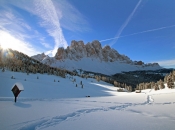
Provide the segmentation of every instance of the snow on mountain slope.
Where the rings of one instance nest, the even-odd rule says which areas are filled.
[[[72,71],[72,70],[79,69],[85,70],[87,71],[100,73],[108,75],[110,75],[122,72],[123,71],[127,71],[144,70],[154,70],[161,69],[161,67],[156,65],[149,66],[145,66],[133,65],[129,64],[119,61],[110,62],[100,61],[96,59],[86,58],[82,58],[82,59],[77,61],[73,60],[65,59],[67,60],[62,61],[54,60],[56,61],[52,62],[51,66],[55,67],[64,68],[65,68]]]
[[[67,49],[62,48],[58,48],[57,52],[54,57],[50,57],[43,54],[39,54],[32,57],[33,58],[43,63],[51,66],[60,68],[64,68],[68,70],[80,69],[88,71],[102,73],[108,75],[114,74],[117,73],[124,71],[145,70],[152,70],[161,69],[161,67],[156,63],[150,64],[152,63],[145,64],[141,61],[134,61],[130,60],[130,58],[124,55],[119,54],[116,50],[113,49],[108,46],[106,46],[102,48],[101,43],[96,40],[91,43],[84,44],[83,41],[72,41],[70,46],[67,47]]]
[[[45,58],[47,57],[43,52],[42,54],[38,54],[32,57],[35,59],[39,61],[41,61]]]
[[[77,88],[70,77],[63,78],[56,76],[43,74],[28,74],[24,73],[7,71],[3,72],[0,71],[0,129],[7,130],[56,130],[54,129],[65,130],[80,129],[87,130],[91,129],[110,130],[122,129],[129,130],[133,129],[135,130],[146,129],[153,130],[157,129],[162,130],[168,129],[173,130],[175,126],[174,123],[175,117],[174,113],[175,103],[175,89],[165,89],[157,91],[148,89],[149,90],[142,90],[142,93],[128,92],[130,93],[124,92],[120,93],[116,91],[117,88],[111,85],[101,81],[99,82],[93,79],[83,79],[75,76],[78,86]],[[14,103],[14,98],[11,89],[12,85],[16,82],[21,82],[24,87],[24,91],[21,92],[17,100],[17,103]],[[84,89],[81,88],[80,81],[84,84]],[[12,75],[16,79],[10,79]],[[92,96],[87,99],[86,95]],[[38,75],[39,79],[36,79]]]
[[[89,95],[92,96],[107,96],[111,95],[111,97],[114,90],[115,92],[117,88],[110,84],[103,82],[102,81],[98,82],[94,79],[88,78],[89,79],[84,79],[76,76],[72,77],[68,75],[68,77],[64,78],[58,76],[43,74],[31,74],[27,75],[26,73],[13,72],[9,71],[4,71],[6,72],[0,72],[1,83],[0,86],[0,97],[13,97],[13,95],[11,91],[12,85],[13,85],[17,82],[21,82],[23,84],[25,91],[21,92],[20,97],[33,98],[67,98],[84,97]],[[76,79],[76,82],[72,83],[73,79]],[[83,89],[81,84],[80,83],[82,80],[83,87]],[[102,85],[99,84],[103,84],[107,86],[108,87],[106,87]],[[12,75],[15,79],[11,79]],[[77,88],[76,86],[77,83]]]

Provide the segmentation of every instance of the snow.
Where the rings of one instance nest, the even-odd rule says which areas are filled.
[[[89,79],[84,79],[77,77],[72,77],[77,79],[74,84],[68,74],[66,78],[51,75],[31,74],[28,75],[24,73],[12,72],[8,71],[0,72],[0,129],[13,130],[51,130],[57,129],[61,130],[84,129],[82,130],[96,129],[105,130],[109,129],[111,130],[122,129],[129,130],[133,129],[137,130],[144,129],[154,130],[157,129],[162,130],[166,129],[170,130],[175,128],[175,123],[174,125],[175,117],[174,111],[175,105],[175,89],[165,89],[157,91],[148,89],[149,90],[144,90],[140,93],[130,92],[117,92],[117,88],[109,84],[102,81],[98,82],[94,79],[88,78]],[[22,83],[26,90],[20,93],[16,103],[14,103],[14,98],[10,87],[17,82]],[[81,88],[80,81],[82,81],[84,88]],[[15,79],[11,79],[12,74]],[[74,86],[78,83],[78,87]],[[39,79],[36,79],[38,75]]]
[[[98,60],[100,59],[92,58],[88,58],[86,57],[76,61],[75,60],[65,59],[64,61],[54,60],[54,62],[52,58],[52,63],[48,65],[50,65],[54,67],[65,68],[68,70],[76,70],[80,69],[92,72],[102,73],[103,74],[110,75],[122,72],[123,71],[127,71],[144,70],[157,70],[162,68],[159,66],[145,66],[135,65],[120,61],[108,62]],[[44,60],[41,62],[45,63],[48,61]]]
[[[20,83],[18,82],[14,84],[11,89],[16,85],[17,86],[19,90],[23,91],[24,89],[23,85]]]

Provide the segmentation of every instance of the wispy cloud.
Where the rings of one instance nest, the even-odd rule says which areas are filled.
[[[50,44],[42,42],[40,43],[46,48],[51,49],[52,47],[51,48]]]
[[[157,31],[169,28],[171,28],[175,27],[175,25],[170,25],[172,26],[167,26],[154,29],[152,29],[144,31],[139,32],[126,35],[115,37],[102,40],[99,41],[102,42],[103,42],[111,40],[120,38],[134,35],[145,33]]]
[[[54,56],[58,48],[59,47],[61,46],[66,47],[67,45],[67,43],[64,37],[61,27],[60,22],[61,17],[61,11],[58,9],[56,9],[52,1],[50,0],[41,0],[43,1],[38,0],[26,1],[28,2],[22,0],[22,2],[20,3],[12,3],[16,6],[23,9],[40,18],[39,22],[38,22],[41,27],[45,28],[48,34],[54,39],[55,43],[55,44],[52,50],[50,50],[51,54],[49,55]],[[60,13],[58,13],[59,11]]]
[[[65,28],[65,29],[75,32],[80,32],[89,31],[91,30],[89,26],[91,26],[88,23],[86,19],[88,19],[80,13],[75,7],[65,0],[54,0],[53,2],[55,6],[61,10],[62,17],[60,21],[61,25],[61,27]],[[58,13],[58,10],[57,11]]]
[[[155,62],[159,63],[160,66],[168,68],[175,68],[175,59],[170,59],[172,60],[167,60],[157,61]]]
[[[31,11],[33,13],[38,16],[43,20],[41,22],[40,20],[40,25],[46,28],[47,31],[49,35],[53,37],[55,41],[55,43],[54,47],[52,51],[52,56],[56,53],[59,46],[67,47],[68,44],[67,43],[64,37],[62,30],[60,26],[60,22],[59,21],[61,18],[61,13],[58,14],[54,5],[53,6],[53,2],[50,0],[41,1],[35,0],[34,2],[34,6],[35,12]]]
[[[25,38],[29,38],[29,37],[26,33],[25,35],[26,30],[31,30],[31,27],[22,19],[18,17],[19,15],[18,13],[11,9],[5,6],[4,7],[5,9],[0,11],[0,40],[1,38],[0,42],[1,46],[7,48],[11,48],[15,50],[17,50],[26,54],[30,56],[37,54],[35,53],[40,53],[40,51],[35,49],[35,47],[30,44],[30,43],[25,40]],[[1,2],[0,4],[1,5]],[[1,7],[3,6],[0,6]]]
[[[30,45],[32,44],[27,43],[25,40],[17,38],[12,35],[6,31],[4,31],[0,30],[0,37],[1,41],[0,39],[0,44],[2,47],[9,48],[20,51],[20,52],[24,52],[23,53],[28,55],[31,56],[37,53],[41,53]]]
[[[141,4],[142,0],[139,0],[139,1],[131,13],[122,25],[117,33],[115,37],[116,37],[110,44],[111,47],[114,43],[116,43],[122,32],[128,24],[129,22],[132,18],[140,4]]]
[[[67,47],[67,44],[68,45],[63,33],[62,28],[64,28],[70,31],[75,31],[73,32],[80,31],[78,32],[89,30],[83,25],[87,24],[87,23],[85,19],[81,14],[75,7],[65,0],[32,0],[28,1],[24,0],[17,1],[11,0],[5,1],[7,0],[1,0],[0,3],[0,7],[2,7],[0,11],[0,30],[2,31],[6,31],[12,36],[16,38],[22,39],[23,42],[27,42],[30,46],[34,48],[37,46],[42,45],[43,50],[49,52],[49,55],[54,56],[57,51],[58,47]],[[33,21],[37,22],[35,24],[32,20],[32,23],[28,23],[30,22],[24,20],[25,17],[19,12],[18,8],[21,9],[29,13],[34,16],[35,20]],[[48,35],[42,33],[41,30],[37,30],[36,27],[38,25],[47,32]],[[47,41],[43,40],[40,40],[44,37],[48,37]],[[53,40],[49,40],[51,36],[55,40],[53,44]],[[34,42],[30,42],[32,41],[32,38]],[[52,42],[50,44],[49,41],[51,41]],[[13,8],[13,7],[17,7],[17,8]],[[33,26],[31,25],[36,24]]]
[[[22,19],[17,16],[19,14],[13,10],[9,9],[11,8],[6,8],[6,9],[0,12],[0,19],[1,17],[0,24],[0,29],[5,29],[3,30],[8,29],[9,31],[13,31],[23,33],[26,31],[24,30],[31,30],[31,27]]]

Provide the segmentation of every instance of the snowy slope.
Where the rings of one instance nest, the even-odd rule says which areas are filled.
[[[101,81],[99,82],[98,82],[94,79],[85,79],[75,76],[73,78],[76,79],[76,82],[72,82],[73,80],[71,76],[68,75],[66,78],[63,78],[58,76],[43,74],[31,74],[27,75],[26,73],[13,72],[9,71],[3,72],[0,71],[1,84],[0,87],[0,96],[3,97],[13,97],[11,90],[12,85],[17,82],[21,82],[22,83],[24,87],[24,91],[20,94],[21,97],[30,98],[67,98],[84,97],[88,95],[93,96],[105,96],[114,95],[109,92],[117,91],[116,90],[114,86]],[[82,89],[80,83],[82,81],[83,87]],[[105,86],[99,84],[103,84],[108,86],[106,88]],[[12,75],[15,79],[11,79]],[[36,78],[38,77],[39,79]],[[77,83],[77,88],[76,86]]]
[[[161,67],[156,65],[150,66],[144,66],[129,64],[126,63],[121,61],[108,62],[97,60],[99,59],[87,58],[82,58],[82,59],[77,61],[73,60],[67,59],[63,61],[55,60],[52,59],[52,61],[50,65],[53,67],[65,68],[72,71],[73,70],[80,69],[92,72],[102,73],[103,74],[110,75],[122,72],[123,71],[127,71],[144,70],[156,70],[161,69]],[[43,61],[43,63],[49,63],[44,61]]]
[[[5,71],[6,72],[0,72],[0,129],[7,130],[58,130],[70,130],[74,129],[93,130],[111,130],[122,129],[129,130],[133,129],[137,130],[144,129],[154,130],[156,129],[163,130],[167,129],[172,130],[175,128],[174,122],[175,118],[174,110],[175,106],[175,89],[165,89],[157,91],[151,90],[143,90],[142,93],[130,93],[124,92],[120,93],[116,91],[117,88],[109,84],[102,82],[98,82],[93,79],[83,79],[75,76],[78,87],[75,87],[75,83],[71,83],[70,75],[66,79],[57,76],[36,74],[30,74],[28,75],[24,73]],[[21,92],[17,100],[17,103],[14,103],[13,95],[11,91],[11,87],[16,82],[21,82],[24,87],[24,91]],[[84,85],[83,90],[80,85],[81,80]],[[12,74],[16,79],[11,79]],[[92,96],[87,99],[86,95]],[[39,79],[36,79],[38,75]],[[58,81],[60,82],[53,82]]]

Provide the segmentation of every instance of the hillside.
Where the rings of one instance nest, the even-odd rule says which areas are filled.
[[[165,83],[165,88],[157,91],[150,89],[142,90],[142,93],[128,92],[117,92],[117,87],[115,87],[102,81],[98,81],[91,78],[81,78],[73,75],[73,79],[77,79],[73,83],[71,75],[67,74],[65,78],[59,76],[44,74],[38,74],[40,73],[26,75],[26,73],[9,71],[0,69],[0,77],[1,81],[0,88],[0,129],[15,130],[13,129],[22,130],[53,130],[57,129],[62,130],[83,129],[85,130],[94,129],[106,130],[127,129],[125,130],[133,129],[137,130],[144,129],[154,130],[157,129],[161,130],[168,129],[174,129],[174,123],[175,117],[174,113],[175,101],[175,89],[169,89]],[[10,88],[17,82],[21,82],[25,89],[20,93],[16,103],[14,103],[14,98]],[[82,80],[83,88],[80,84]]]
[[[63,67],[59,68],[57,66],[53,67],[51,67],[45,63],[43,63],[38,60],[32,58],[24,54],[14,50],[10,49],[5,50],[1,49],[0,50],[0,68],[6,69],[9,70],[16,72],[21,72],[29,74],[30,73],[37,74],[35,73],[54,75],[58,76],[65,77],[65,74],[78,75],[76,76],[87,77],[92,77],[97,79],[98,78],[104,81],[112,84],[116,81],[122,84],[126,84],[127,86],[129,85],[133,88],[135,88],[139,83],[146,82],[155,82],[159,80],[163,80],[164,77],[161,72],[160,74],[158,69],[157,71],[149,70],[145,71],[145,70],[130,71],[126,72],[118,73],[114,75],[105,75],[101,73],[102,72],[106,72],[103,68],[103,71],[100,67],[103,63],[91,59],[92,62],[96,62],[100,66],[94,66],[93,64],[85,63],[89,60],[86,59],[83,63],[81,59],[80,62],[82,62],[83,66],[92,67],[93,65],[94,72],[90,71],[83,71],[82,69],[70,71],[65,69],[67,67]],[[43,54],[35,56],[35,58],[40,59],[40,60],[44,58],[44,61],[47,61],[47,63],[52,63],[55,61],[54,58],[50,58],[43,53]],[[119,66],[123,64],[122,68],[129,66],[124,70],[131,69],[133,66],[129,64],[119,63]],[[77,63],[74,64],[70,63],[66,65],[68,65],[72,66],[76,65],[77,67]],[[115,67],[113,62],[110,62],[111,66],[113,63],[113,67]],[[95,72],[96,70],[100,70],[100,73]],[[115,70],[118,69],[122,70],[123,69],[117,68],[113,69]],[[168,69],[163,69],[166,71],[169,73]],[[109,65],[109,63],[108,62],[104,62],[104,63]],[[77,61],[73,61],[72,59],[72,62],[79,62]],[[120,87],[124,87],[125,86],[121,85]],[[110,68],[108,72],[113,68]],[[147,65],[147,69],[149,68]],[[65,62],[62,63],[65,64]],[[52,59],[51,61],[49,60]],[[136,77],[139,76],[138,78]]]
[[[76,76],[72,76],[68,74],[66,74],[65,78],[58,76],[54,75],[42,74],[37,73],[35,74],[29,73],[29,74],[18,72],[14,72],[6,70],[7,71],[2,72],[2,70],[0,70],[1,84],[1,89],[0,93],[1,97],[13,97],[13,95],[11,91],[10,90],[12,86],[15,82],[20,82],[24,85],[25,91],[20,94],[20,96],[28,98],[40,98],[38,99],[47,98],[71,98],[84,97],[90,95],[91,97],[98,96],[113,96],[112,92],[117,90],[117,88],[110,84],[106,83],[102,81],[98,82],[96,79],[88,78],[83,78]],[[102,84],[109,86],[105,88]]]

